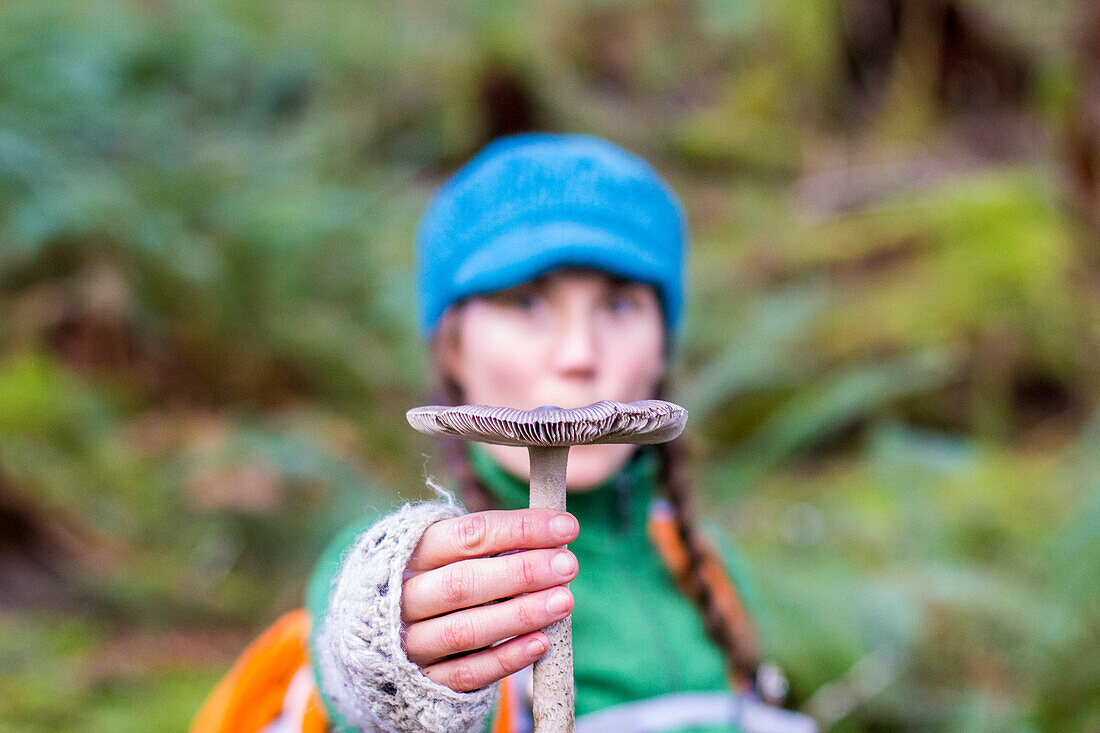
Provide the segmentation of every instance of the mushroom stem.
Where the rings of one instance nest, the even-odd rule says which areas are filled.
[[[548,508],[562,511],[566,510],[566,470],[569,446],[551,447],[529,446],[530,470],[530,508]]]
[[[549,639],[549,649],[533,666],[533,708],[534,728],[536,733],[572,733],[574,729],[574,699],[573,656],[571,630],[571,615],[542,629]],[[569,446],[555,447],[529,446],[530,468],[530,507],[566,510],[566,470]]]

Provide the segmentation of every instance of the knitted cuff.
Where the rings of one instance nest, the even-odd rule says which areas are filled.
[[[358,537],[345,556],[330,593],[327,610],[317,638],[316,654],[325,694],[348,723],[364,731],[449,733],[480,730],[496,695],[496,685],[462,694],[427,678],[407,657],[401,646],[400,602],[404,569],[424,530],[435,521],[463,514],[462,508],[450,501],[409,504],[378,521]]]

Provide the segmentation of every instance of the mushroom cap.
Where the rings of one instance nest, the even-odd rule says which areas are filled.
[[[407,419],[412,427],[422,433],[504,445],[554,447],[606,443],[653,444],[672,440],[681,433],[686,423],[687,411],[681,406],[661,400],[645,400],[629,403],[601,401],[584,407],[568,409],[550,406],[527,410],[479,405],[417,407],[407,412]]]

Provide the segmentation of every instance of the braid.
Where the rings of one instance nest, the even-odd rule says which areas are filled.
[[[706,632],[724,654],[729,671],[733,677],[750,686],[754,685],[759,662],[750,629],[730,618],[728,611],[720,605],[712,582],[705,571],[707,564],[716,562],[713,551],[697,530],[694,505],[688,486],[686,464],[681,438],[656,446],[662,458],[659,481],[672,508],[676,527],[686,552],[687,566],[682,578],[689,597],[699,608]]]

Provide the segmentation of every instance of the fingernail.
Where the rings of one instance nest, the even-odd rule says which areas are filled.
[[[542,641],[537,639],[533,639],[527,643],[526,649],[528,656],[538,656],[544,653],[545,647]]]
[[[555,535],[563,538],[571,536],[576,532],[577,526],[577,520],[568,514],[560,514],[550,519],[550,529]]]
[[[558,616],[568,611],[571,605],[571,598],[569,593],[563,589],[558,589],[552,593],[546,603],[546,608],[549,613],[554,616]]]
[[[555,554],[550,561],[551,567],[554,572],[561,576],[569,576],[577,569],[576,561],[572,553],[566,551],[562,551]]]

